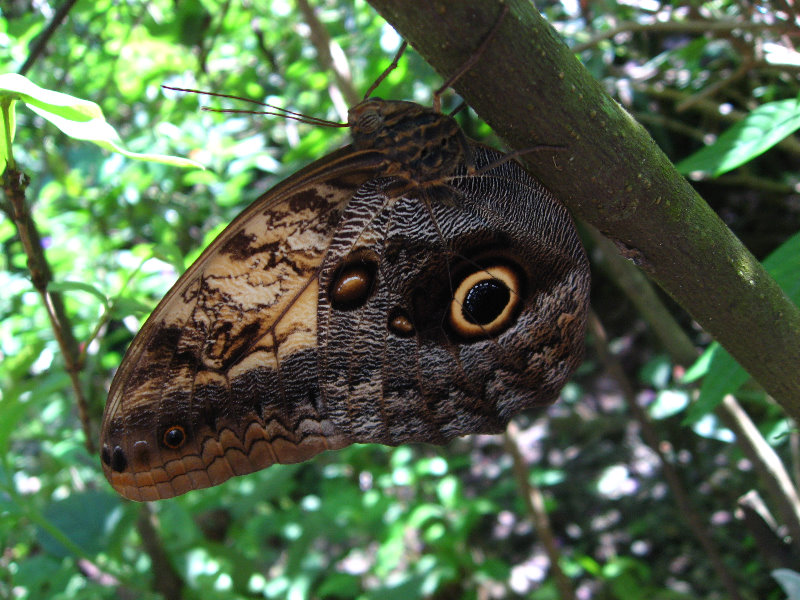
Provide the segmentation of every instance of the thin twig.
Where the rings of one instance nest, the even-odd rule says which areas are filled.
[[[736,516],[744,525],[752,536],[761,556],[764,566],[770,569],[781,568],[794,568],[798,563],[799,557],[793,553],[791,547],[784,543],[783,537],[775,520],[761,497],[756,490],[751,490],[737,500]]]
[[[333,72],[336,82],[335,88],[341,93],[349,106],[353,106],[361,100],[361,96],[355,88],[345,54],[332,40],[325,27],[318,18],[315,11],[309,4],[307,0],[296,0],[297,5],[310,29],[310,39],[317,52],[318,59],[322,67]],[[346,119],[346,109],[341,117]],[[334,52],[338,56],[334,61]]]
[[[704,86],[701,90],[675,105],[675,109],[677,113],[684,112],[702,100],[713,97],[716,93],[732,83],[744,77],[750,70],[752,66],[751,61],[745,60],[738,68],[728,75],[708,85]]]
[[[538,535],[544,546],[549,558],[550,565],[561,600],[574,600],[575,596],[571,582],[560,566],[560,553],[545,507],[544,497],[540,489],[529,480],[528,473],[528,467],[520,451],[517,439],[518,435],[518,426],[512,421],[503,436],[505,449],[511,456],[513,460],[513,472],[529,513],[533,521]]]
[[[723,399],[724,412],[717,413],[728,428],[734,432],[737,438],[749,440],[749,444],[740,446],[747,457],[754,465],[756,473],[760,475],[766,489],[775,503],[777,511],[792,537],[792,545],[796,554],[800,557],[800,499],[785,466],[773,448],[766,441],[741,407],[730,394]]]
[[[85,444],[89,453],[94,455],[95,451],[89,423],[87,403],[83,391],[79,376],[82,366],[79,359],[80,353],[79,345],[74,336],[71,321],[67,315],[61,294],[48,290],[48,286],[53,280],[53,275],[45,255],[38,229],[30,213],[25,197],[27,178],[21,172],[8,168],[4,173],[3,186],[7,202],[3,202],[3,207],[16,225],[26,256],[33,286],[41,297],[55,334],[76,399],[77,406],[85,438]]]
[[[684,519],[689,529],[702,547],[730,598],[734,600],[741,600],[736,582],[726,567],[720,553],[708,532],[704,523],[691,501],[691,497],[682,482],[675,468],[662,451],[660,439],[648,416],[636,401],[634,389],[618,360],[609,350],[607,336],[601,322],[594,311],[590,311],[589,320],[589,327],[595,342],[595,348],[606,370],[618,383],[629,408],[639,424],[642,437],[659,458],[664,476],[677,506],[679,515]]]
[[[661,22],[653,20],[645,23],[635,22],[624,22],[615,27],[597,34],[585,42],[573,46],[572,50],[577,54],[593,47],[602,41],[609,39],[621,34],[644,32],[648,33],[659,32],[666,33],[727,34],[734,31],[765,31],[772,30],[781,32],[794,30],[794,25],[787,23],[777,23],[773,24],[761,23],[746,23],[728,20],[712,21],[704,20],[670,21]]]
[[[181,600],[183,596],[182,592],[184,583],[171,561],[161,542],[155,516],[149,503],[142,503],[136,525],[137,530],[141,538],[144,548],[150,559],[153,578],[153,589],[163,595],[166,600]]]
[[[197,45],[199,49],[198,64],[200,72],[204,74],[208,74],[207,63],[208,57],[219,37],[231,6],[231,0],[227,0],[222,6],[217,6],[214,11],[214,17],[216,20],[216,25],[210,33],[202,35]],[[206,29],[208,29],[210,22],[205,22],[202,26]]]
[[[67,0],[58,8],[51,21],[38,37],[32,47],[26,60],[17,72],[23,76],[33,65],[40,55],[44,50],[47,43],[73,7],[77,2],[77,0]]]
[[[755,425],[733,396],[729,396],[716,408],[715,413],[736,435],[736,443],[753,464],[754,471],[758,474],[785,524],[792,534],[795,545],[800,539],[800,508],[797,490],[782,463]],[[649,325],[676,363],[686,365],[692,364],[698,355],[692,343],[661,302],[648,279],[629,262],[619,256],[612,243],[590,227],[589,231],[602,256],[600,264],[623,290]]]
[[[800,486],[800,434],[795,427],[789,434],[789,443],[792,468],[793,482],[795,487]]]

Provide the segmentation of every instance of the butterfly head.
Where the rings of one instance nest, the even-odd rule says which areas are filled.
[[[406,101],[388,101],[377,98],[368,98],[350,109],[348,119],[354,146],[360,150],[377,150],[386,156],[387,175],[397,176],[421,184],[450,175],[459,165],[469,162],[468,140],[452,117],[415,103]]]

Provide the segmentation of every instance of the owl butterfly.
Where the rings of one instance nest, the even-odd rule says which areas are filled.
[[[348,112],[352,143],[304,168],[260,197],[231,223],[167,293],[134,340],[113,380],[102,424],[101,454],[104,473],[119,494],[138,501],[168,498],[280,463],[295,463],[355,443],[402,444],[412,442],[444,443],[461,434],[501,432],[515,413],[551,404],[582,357],[589,286],[589,266],[569,213],[555,197],[507,156],[467,138],[452,117],[413,103],[367,98]]]

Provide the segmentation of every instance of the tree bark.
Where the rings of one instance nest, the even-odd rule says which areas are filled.
[[[646,131],[602,89],[528,0],[506,0],[510,8],[498,32],[472,67],[452,86],[514,150],[523,151],[522,161],[575,215],[594,225],[710,332],[798,423],[800,416],[800,311],[715,213],[676,170]],[[446,80],[471,58],[501,13],[503,2],[494,0],[368,0]],[[535,150],[544,144],[561,148]]]

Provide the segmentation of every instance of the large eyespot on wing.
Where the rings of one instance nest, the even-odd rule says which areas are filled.
[[[495,336],[512,326],[521,305],[523,297],[522,279],[518,270],[511,264],[498,263],[485,267],[478,266],[460,280],[454,288],[453,296],[448,313],[448,323],[453,332],[462,339],[479,339]]]
[[[329,414],[336,427],[356,442],[394,444],[413,442],[443,443],[461,434],[500,432],[516,412],[552,403],[581,357],[588,287],[588,265],[568,214],[548,192],[518,168],[489,169],[484,176],[454,175],[451,187],[441,186],[433,196],[426,189],[394,198],[393,180],[373,180],[364,185],[348,207],[348,231],[337,231],[321,273],[319,311],[320,379]],[[478,168],[499,161],[500,154],[483,151],[476,154]]]
[[[484,348],[489,352],[496,348],[495,356],[517,357],[493,371],[485,380],[487,390],[493,397],[500,422],[505,423],[521,410],[545,407],[556,400],[560,391],[582,360],[585,341],[586,320],[589,303],[590,277],[589,263],[569,212],[545,187],[514,162],[505,160],[502,154],[476,144],[472,148],[476,175],[453,182],[461,192],[464,209],[494,225],[493,229],[512,242],[513,257],[524,273],[524,300],[516,311],[517,315],[512,325],[499,336],[496,345],[492,340],[464,345],[464,354],[475,352],[472,362],[478,364]],[[501,304],[504,297],[500,291],[486,289],[486,298]],[[490,309],[486,314],[487,321],[494,313]],[[480,302],[490,307],[492,302]]]
[[[104,414],[101,441],[101,463],[114,489],[132,500],[151,500],[171,497],[194,489],[216,485],[231,477],[258,470],[276,462],[289,463],[305,460],[319,452],[351,443],[327,419],[316,379],[318,272],[342,212],[358,185],[373,175],[379,156],[345,148],[301,171],[266,194],[235,219],[190,268],[157,307],[131,345],[113,381]]]

